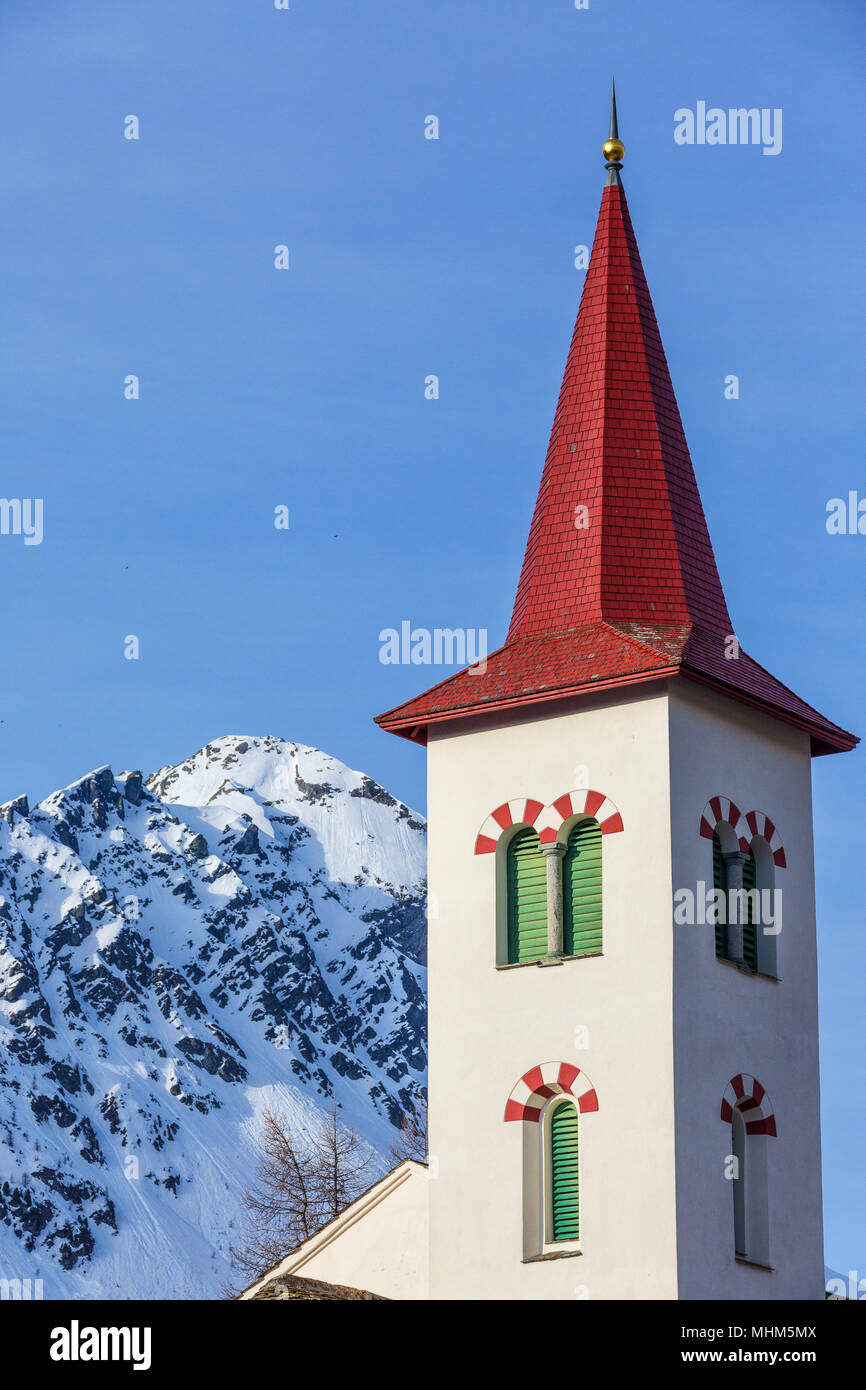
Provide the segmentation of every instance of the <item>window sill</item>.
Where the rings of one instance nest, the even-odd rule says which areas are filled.
[[[497,963],[495,967],[497,971],[507,971],[520,968],[537,967],[547,967],[556,966],[575,961],[603,957],[604,951],[590,952],[573,955],[563,955],[562,957],[550,960],[543,957],[529,961],[525,961],[505,963]]]
[[[522,1263],[527,1264],[545,1262],[567,1258],[578,1257],[582,1255],[582,1250],[578,1249],[567,1249],[559,1251],[552,1251],[533,1256],[523,1258]]]
[[[762,1270],[766,1272],[774,1272],[774,1267],[766,1265],[750,1259],[746,1255],[735,1254],[735,1262],[752,1268]]]
[[[776,984],[781,983],[780,977],[768,973],[763,971],[753,969],[744,962],[735,960],[725,957],[715,956],[717,962],[724,965],[738,970],[740,973],[750,977],[755,977],[764,979]]]

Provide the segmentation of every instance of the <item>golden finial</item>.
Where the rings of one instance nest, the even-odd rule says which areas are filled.
[[[625,154],[625,147],[619,137],[618,129],[615,87],[612,80],[611,107],[609,136],[603,147],[603,152],[606,162],[606,167],[610,172],[608,183],[619,183],[618,173],[622,166],[621,162]]]

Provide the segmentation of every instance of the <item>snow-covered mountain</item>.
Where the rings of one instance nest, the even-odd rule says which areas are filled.
[[[243,1223],[239,1195],[252,1173],[256,1115],[274,1103],[302,1127],[335,1095],[344,1119],[383,1154],[405,1109],[425,1079],[425,829],[423,821],[374,782],[319,751],[275,738],[224,737],[149,778],[102,768],[29,809],[24,798],[0,808],[0,1277],[42,1280],[45,1298],[219,1297]]]

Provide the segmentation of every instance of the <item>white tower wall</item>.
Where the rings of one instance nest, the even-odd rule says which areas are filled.
[[[775,882],[782,895],[782,928],[776,939],[778,981],[753,975],[715,959],[711,927],[674,928],[674,1033],[679,1284],[681,1298],[823,1299],[823,1274],[816,945],[810,751],[807,734],[683,681],[673,685],[670,708],[671,820],[675,887],[694,887],[699,879],[712,881],[712,844],[695,832],[709,795],[732,797],[741,811],[761,810],[776,824],[788,866],[776,869]],[[769,1096],[778,1134],[763,1140],[767,1165],[769,1260],[773,1272],[735,1261],[732,1234],[732,1188],[724,1173],[724,1157],[731,1153],[731,1127],[719,1118],[724,1086],[741,1072],[757,1077]]]
[[[524,712],[509,721],[477,720],[431,729],[429,743],[430,1244],[431,1297],[464,1299],[819,1298],[823,1297],[815,930],[809,745],[807,735],[700,688],[678,680],[620,693],[552,713]],[[603,836],[604,954],[553,966],[496,966],[496,854],[474,854],[476,837],[496,806],[526,798],[549,804],[583,784],[608,797],[622,816],[623,831]],[[774,871],[783,902],[783,926],[777,942],[779,983],[715,959],[712,927],[672,924],[673,890],[712,882],[712,843],[698,833],[706,802],[718,794],[771,817],[783,838],[788,867]],[[507,1100],[519,1079],[536,1065],[554,1062],[576,1065],[591,1080],[600,1108],[580,1116],[580,1253],[533,1258],[537,1188],[524,1192],[524,1162],[537,1152],[539,1126],[503,1119]],[[749,1152],[765,1154],[771,1271],[734,1259],[733,1185],[724,1175],[732,1128],[719,1117],[726,1085],[741,1073],[759,1079],[768,1095],[758,1114],[774,1113],[779,1135],[761,1137]]]
[[[431,730],[428,749],[430,922],[429,933],[431,1216],[431,1298],[676,1298],[671,871],[667,694],[662,683],[643,693],[545,716],[532,711],[510,723],[480,725],[473,721]],[[607,795],[622,814],[625,831],[603,836],[604,954],[547,968],[535,964],[495,968],[495,855],[473,853],[481,824],[500,803],[521,797],[549,803],[574,789],[584,765],[589,787]],[[581,1255],[524,1263],[522,1165],[524,1141],[535,1142],[538,1126],[503,1121],[506,1101],[517,1080],[534,1065],[553,1061],[572,1063],[588,1074],[599,1098],[599,1112],[581,1115]],[[589,1047],[574,1046],[580,1027],[588,1029]]]

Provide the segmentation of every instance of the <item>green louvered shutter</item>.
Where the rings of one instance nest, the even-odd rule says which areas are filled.
[[[551,1165],[552,1219],[554,1241],[579,1239],[579,1173],[578,1118],[575,1106],[569,1101],[558,1105],[552,1114],[550,1131]]]
[[[537,832],[531,828],[518,833],[508,845],[507,859],[508,962],[514,963],[539,959],[547,953],[547,917],[546,862],[540,850]]]
[[[713,885],[716,890],[726,891],[726,874],[718,832],[714,831],[712,840],[713,856]],[[715,953],[718,958],[726,958],[726,929],[724,923],[717,920],[715,926]]]
[[[745,909],[743,927],[743,959],[752,969],[757,970],[757,929],[754,919],[753,900],[748,897]],[[744,890],[756,889],[756,864],[754,853],[750,850],[748,857],[743,865],[743,886]]]
[[[577,824],[569,835],[567,851],[563,861],[563,874],[564,952],[568,955],[579,955],[602,951],[602,837],[599,823],[594,819],[587,819]]]

